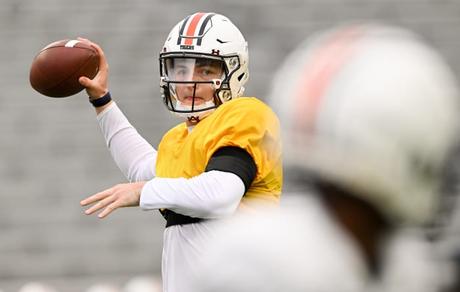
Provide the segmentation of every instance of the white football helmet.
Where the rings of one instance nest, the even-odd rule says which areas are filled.
[[[238,28],[226,17],[220,14],[199,12],[188,16],[177,24],[172,30],[168,36],[160,54],[160,86],[164,101],[168,109],[172,112],[191,121],[197,121],[210,113],[221,104],[243,94],[245,84],[249,77],[248,66],[248,48],[247,43]],[[196,93],[204,88],[211,89],[213,96],[212,100],[202,100]],[[181,91],[183,87],[188,87],[188,92],[181,95]]]
[[[423,223],[432,218],[439,199],[439,187],[446,159],[458,136],[459,95],[454,76],[440,55],[426,45],[415,34],[402,29],[375,24],[352,24],[320,34],[303,43],[287,60],[275,79],[270,102],[272,106],[279,114],[285,136],[284,147],[285,163],[295,168],[307,170],[345,187],[364,200],[372,204],[393,222]]]

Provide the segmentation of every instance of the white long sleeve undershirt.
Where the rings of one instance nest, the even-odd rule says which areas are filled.
[[[114,101],[111,105],[102,112],[98,114],[97,119],[105,139],[106,143],[115,162],[127,179],[131,182],[149,180],[155,177],[155,165],[157,152],[137,131],[130,123],[118,107]]]
[[[141,194],[140,205],[144,210],[165,208],[184,215],[201,218],[218,218],[227,216],[233,214],[237,208],[245,190],[242,180],[236,175],[232,173],[214,170],[209,172],[204,173],[189,179],[183,178],[155,178],[151,180],[144,186]]]
[[[114,160],[122,172],[130,182],[148,180],[141,193],[140,206],[146,210],[166,208],[178,213],[194,217],[207,218],[218,218],[232,214],[236,209],[245,191],[244,183],[238,176],[232,173],[220,171],[212,171],[203,173],[190,179],[182,178],[155,178],[155,165],[157,152],[136,130],[130,123],[115,103],[96,116],[107,145]]]

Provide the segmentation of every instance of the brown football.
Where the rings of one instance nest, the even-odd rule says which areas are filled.
[[[31,86],[37,91],[44,95],[51,97],[65,97],[73,95],[85,89],[78,81],[79,77],[85,76],[91,79],[97,74],[99,63],[99,55],[95,49],[87,44],[77,40],[61,40],[52,43],[41,50],[34,59],[31,66],[29,78]]]

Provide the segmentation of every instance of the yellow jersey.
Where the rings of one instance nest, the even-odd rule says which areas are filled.
[[[167,132],[163,137],[159,145],[156,163],[156,177],[175,178],[181,177],[189,178],[199,175],[204,172],[211,157],[219,148],[231,146],[242,148],[250,154],[257,167],[257,173],[251,185],[244,195],[240,204],[240,209],[250,207],[261,203],[278,204],[282,187],[282,169],[281,146],[279,120],[272,110],[260,100],[252,97],[241,97],[220,105],[214,112],[195,125],[190,132],[185,122],[181,123]]]

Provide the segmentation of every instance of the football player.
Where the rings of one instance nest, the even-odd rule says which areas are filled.
[[[454,76],[442,58],[412,33],[404,29],[374,24],[358,23],[333,29],[314,36],[306,41],[288,57],[275,79],[270,101],[279,114],[283,129],[285,166],[290,170],[286,175],[286,187],[292,192],[283,194],[283,208],[276,212],[229,221],[221,227],[200,270],[203,276],[192,291],[206,292],[217,291],[223,292],[262,291],[266,292],[345,291],[438,291],[443,285],[443,277],[449,269],[436,255],[432,246],[425,238],[421,227],[433,219],[442,196],[440,191],[445,179],[443,170],[458,139],[459,95]]]
[[[80,203],[84,206],[95,203],[85,214],[91,214],[102,209],[98,217],[103,218],[117,208],[137,205],[146,210],[160,210],[166,220],[162,263],[164,291],[188,291],[190,280],[195,277],[195,265],[206,251],[206,244],[212,231],[213,219],[228,217],[238,210],[256,210],[258,205],[274,205],[278,203],[282,185],[282,171],[278,119],[269,107],[255,97],[241,97],[248,77],[248,46],[241,32],[227,17],[214,13],[203,13],[199,12],[188,16],[177,24],[168,35],[159,55],[160,67],[160,86],[164,103],[171,112],[181,117],[184,121],[164,134],[157,151],[140,136],[111,99],[107,84],[108,68],[104,53],[98,45],[85,39],[80,39],[96,47],[101,57],[99,74],[92,80],[82,77],[79,81],[85,86],[91,102],[96,107],[97,117],[108,147],[116,163],[131,183],[118,185],[89,197]]]

